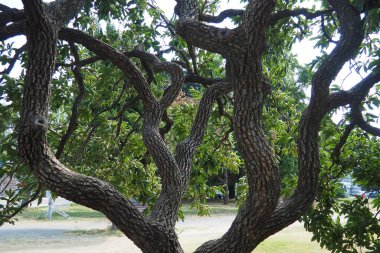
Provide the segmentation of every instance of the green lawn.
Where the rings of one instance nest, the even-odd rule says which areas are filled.
[[[321,249],[318,243],[311,241],[312,234],[310,232],[306,232],[303,227],[299,226],[291,226],[270,237],[258,246],[258,248],[253,252],[258,253],[305,253],[330,252],[327,250]]]
[[[62,211],[68,214],[70,219],[89,219],[104,218],[105,216],[101,213],[80,205],[76,204],[72,204],[68,206],[57,206],[58,210]],[[22,213],[17,216],[18,220],[44,220],[48,209],[48,207],[33,207],[31,208],[27,208],[22,211]],[[212,202],[208,204],[210,209],[209,211],[210,215],[232,215],[237,213],[238,209],[234,203],[229,203],[228,205],[224,205],[218,202]],[[181,208],[185,216],[188,215],[197,215],[199,211],[194,208],[191,208],[190,204],[185,203]],[[54,211],[53,216],[53,220],[63,220],[65,218],[55,212]]]
[[[68,206],[61,206],[57,207],[57,209],[64,212],[68,214],[70,219],[91,219],[104,218],[105,216],[101,213],[80,205],[76,204],[72,204]],[[31,208],[27,208],[22,211],[22,213],[17,216],[17,220],[46,220],[47,218],[45,217],[48,209],[48,207],[33,207]],[[57,220],[63,220],[65,218],[55,212],[54,211],[52,219]]]
[[[316,242],[311,242],[311,233],[306,232],[300,224],[295,226],[291,226],[265,240],[254,252],[263,253],[302,253],[329,252],[325,250],[322,250]],[[71,205],[58,208],[68,214],[70,220],[88,220],[86,221],[105,219],[104,215],[98,212],[76,204],[71,204]],[[94,229],[92,230],[77,230],[66,233],[67,236],[74,236],[79,238],[86,237],[117,237],[123,237],[121,232],[109,229]],[[229,203],[228,205],[224,205],[220,202],[209,202],[210,215],[214,216],[223,215],[232,215],[237,213],[237,208],[234,203]],[[33,220],[42,221],[46,220],[45,215],[48,208],[46,207],[40,207],[36,208],[26,208],[17,218],[20,220]],[[197,210],[193,209],[188,203],[183,203],[182,210],[185,215],[197,215]],[[55,213],[53,215],[53,221],[62,220],[65,218]],[[200,246],[195,242],[194,247]]]

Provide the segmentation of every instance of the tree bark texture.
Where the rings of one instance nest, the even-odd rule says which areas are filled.
[[[196,252],[250,252],[263,240],[297,220],[311,204],[316,192],[320,163],[319,159],[318,134],[323,115],[339,106],[351,104],[358,124],[370,130],[363,120],[360,113],[354,105],[362,100],[369,90],[380,78],[379,74],[371,75],[347,92],[329,93],[329,86],[342,67],[354,54],[362,42],[364,34],[360,15],[347,0],[329,0],[330,5],[340,21],[342,34],[334,50],[321,64],[312,79],[312,96],[309,105],[303,114],[299,124],[298,149],[299,178],[297,187],[292,196],[283,203],[279,203],[280,187],[279,171],[274,152],[269,144],[262,127],[262,112],[265,100],[271,87],[263,72],[261,57],[266,48],[266,29],[275,22],[272,15],[276,0],[253,0],[249,2],[245,11],[231,11],[230,15],[243,15],[243,23],[234,30],[217,28],[201,22],[205,17],[199,17],[198,0],[178,0],[175,11],[179,18],[175,28],[176,32],[192,45],[222,55],[226,60],[226,78],[210,85],[202,98],[188,138],[178,144],[175,151],[171,153],[158,129],[167,108],[179,94],[184,78],[183,71],[177,64],[161,62],[157,57],[136,49],[126,54],[119,52],[108,45],[80,31],[62,27],[80,11],[84,1],[57,0],[44,9],[41,0],[23,0],[24,12],[15,17],[16,22],[0,29],[0,39],[4,40],[16,34],[26,34],[28,43],[28,58],[19,136],[19,152],[34,173],[49,189],[70,200],[102,212],[128,237],[144,252],[183,252],[174,229],[181,200],[190,180],[193,156],[202,141],[214,102],[222,95],[233,91],[234,114],[233,122],[239,149],[245,163],[249,188],[247,200],[228,231],[219,239],[207,242],[198,248]],[[98,179],[72,172],[57,160],[49,146],[46,137],[48,120],[51,79],[54,71],[56,48],[58,39],[80,44],[93,52],[100,58],[108,60],[122,71],[136,90],[144,106],[144,115],[142,131],[143,140],[158,169],[162,185],[162,191],[149,216],[144,216],[125,197],[109,184]],[[152,72],[167,72],[170,77],[169,87],[160,100],[154,96],[145,77],[129,57],[137,57],[151,68]]]

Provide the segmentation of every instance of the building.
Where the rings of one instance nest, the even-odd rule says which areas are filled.
[[[347,176],[341,180],[341,182],[345,189],[347,196],[355,196],[360,195],[363,193],[362,189],[359,185],[355,184],[354,179],[349,175]]]

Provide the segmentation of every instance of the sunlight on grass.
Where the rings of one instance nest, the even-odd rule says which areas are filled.
[[[70,219],[91,219],[102,218],[106,217],[101,213],[86,207],[76,204],[72,204],[68,206],[59,206],[55,208],[68,214]],[[47,219],[46,214],[48,210],[48,207],[34,207],[32,208],[27,208],[22,211],[22,213],[17,216],[17,220],[43,220]],[[55,212],[53,212],[52,220],[63,220],[65,218]]]
[[[254,252],[257,253],[305,253],[330,252],[320,248],[319,243],[311,241],[312,234],[305,231],[301,224],[296,226],[291,226],[270,237],[260,244]]]

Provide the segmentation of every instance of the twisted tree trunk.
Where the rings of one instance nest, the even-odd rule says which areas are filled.
[[[82,7],[83,1],[58,0],[44,9],[41,0],[24,0],[26,23],[18,23],[0,34],[1,40],[12,34],[26,33],[28,42],[28,59],[19,136],[19,149],[21,155],[34,173],[49,189],[70,200],[102,212],[144,252],[183,252],[174,229],[181,199],[189,183],[194,153],[202,141],[213,104],[219,96],[234,91],[234,127],[239,148],[245,163],[249,188],[247,202],[241,209],[231,227],[222,238],[205,243],[196,252],[250,252],[264,239],[297,220],[310,205],[315,195],[319,172],[318,133],[322,118],[327,112],[340,105],[354,102],[350,96],[329,95],[329,86],[343,65],[360,45],[363,38],[363,29],[359,15],[346,0],[330,0],[330,5],[338,15],[342,25],[343,34],[335,49],[323,62],[313,78],[311,100],[300,121],[298,144],[299,181],[295,192],[285,203],[278,204],[280,191],[279,174],[274,152],[269,145],[262,127],[262,112],[265,98],[271,87],[263,72],[261,58],[266,46],[265,32],[273,21],[274,0],[260,0],[250,1],[244,14],[242,25],[232,30],[216,28],[200,23],[196,0],[177,0],[176,12],[180,18],[175,30],[192,45],[220,54],[226,59],[226,79],[209,86],[200,101],[199,108],[188,138],[178,144],[173,154],[166,145],[160,133],[159,126],[167,108],[177,97],[184,79],[182,69],[176,64],[160,62],[158,58],[135,49],[127,56],[104,43],[80,31],[62,28]],[[57,160],[49,147],[46,137],[49,110],[50,84],[54,70],[56,47],[58,38],[81,44],[101,57],[109,60],[122,71],[135,88],[144,105],[143,139],[158,169],[162,182],[162,191],[150,215],[144,216],[121,194],[112,186],[100,180],[72,172]],[[167,71],[171,78],[170,86],[160,100],[154,96],[147,81],[139,69],[128,59],[129,55],[147,61],[153,72]],[[363,82],[354,92],[371,86]]]

